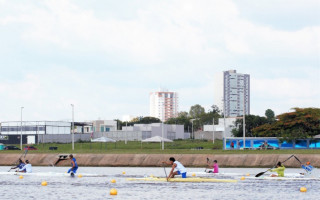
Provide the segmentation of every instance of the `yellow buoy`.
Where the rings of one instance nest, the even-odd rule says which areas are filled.
[[[42,181],[41,184],[43,186],[47,186],[47,182],[46,181]]]
[[[300,190],[300,192],[307,192],[307,188],[305,187],[301,187]]]
[[[241,180],[245,180],[245,177],[243,176],[239,179]]]
[[[113,188],[113,189],[110,190],[110,195],[117,195],[117,190]]]
[[[78,178],[82,178],[82,174],[80,174],[79,173]]]
[[[248,174],[247,172],[246,176],[250,176],[249,172]]]
[[[126,174],[125,170],[124,172],[123,170],[122,174]]]
[[[117,180],[113,179],[112,178],[111,183],[116,183],[116,181]]]
[[[191,175],[194,177],[197,175],[194,173]]]
[[[24,178],[21,174],[19,177],[19,179],[23,179]]]

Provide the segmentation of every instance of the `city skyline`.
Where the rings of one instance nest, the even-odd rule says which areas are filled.
[[[149,116],[149,101],[148,94],[160,86],[179,93],[179,111],[188,111],[192,105],[201,104],[207,111],[213,104],[218,105],[214,100],[214,74],[233,69],[250,75],[250,114],[263,115],[266,109],[271,109],[277,114],[287,112],[294,107],[320,107],[320,67],[319,60],[320,38],[319,1],[311,0],[307,3],[299,1],[276,0],[253,2],[248,0],[204,1],[133,1],[125,0],[120,2],[102,1],[58,1],[32,1],[25,2],[0,0],[0,52],[1,68],[0,79],[0,121],[20,121],[20,108],[23,107],[23,120],[70,120],[72,116],[70,103],[74,105],[74,116],[76,121],[96,119],[121,119],[123,115],[142,116]]]

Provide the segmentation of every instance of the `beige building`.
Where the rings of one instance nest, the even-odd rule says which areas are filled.
[[[151,92],[150,95],[150,116],[153,117],[159,118],[163,122],[169,119],[170,118],[176,117],[178,113],[178,93],[174,92],[170,92],[167,90],[161,90],[161,89],[157,92]]]

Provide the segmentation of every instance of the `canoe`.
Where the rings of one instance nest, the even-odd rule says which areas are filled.
[[[168,182],[216,182],[229,183],[233,183],[237,182],[237,180],[231,179],[221,179],[207,178],[191,177],[189,178],[170,178]],[[166,178],[160,177],[147,177],[145,178],[128,178],[125,180],[132,181],[152,181],[167,182],[167,180]]]

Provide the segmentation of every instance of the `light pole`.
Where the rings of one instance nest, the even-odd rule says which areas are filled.
[[[213,145],[214,143],[214,138],[215,140],[214,135],[214,117],[213,120]]]
[[[74,150],[74,106],[75,105],[71,104],[72,108],[72,150]]]
[[[125,144],[127,144],[127,122],[126,120],[126,125],[125,138]]]
[[[244,100],[243,105],[243,148],[245,151],[246,146],[245,141],[245,86],[243,89],[243,102]]]
[[[192,130],[191,137],[193,140],[194,138],[194,134],[193,121],[196,119],[192,119],[190,120],[192,124],[192,129],[191,132]]]
[[[20,140],[20,148],[22,151],[22,111],[24,107],[21,107],[21,127]]]
[[[162,144],[162,150],[164,150],[164,124],[162,121],[162,142],[161,140]]]
[[[224,124],[223,139],[223,150],[225,150],[226,142],[225,135],[226,127],[225,114],[226,116],[225,109],[225,98],[223,98],[223,110],[224,120]]]

